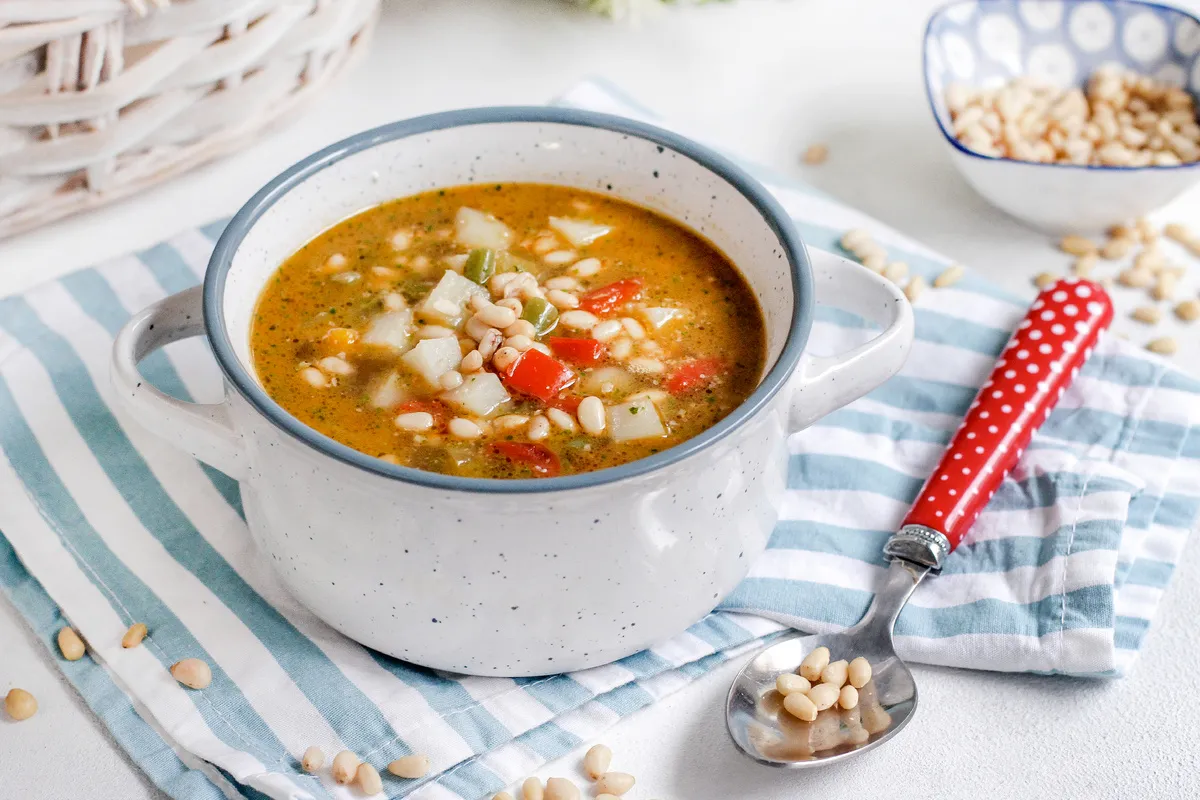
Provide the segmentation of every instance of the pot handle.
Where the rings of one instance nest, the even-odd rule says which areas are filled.
[[[202,307],[202,286],[196,286],[157,302],[133,316],[118,333],[113,346],[110,375],[119,401],[132,418],[156,435],[236,479],[246,474],[246,458],[232,421],[228,402],[201,404],[178,400],[160,391],[144,379],[138,369],[138,363],[150,353],[173,342],[204,334]]]
[[[791,427],[794,432],[805,428],[818,419],[871,391],[898,372],[907,358],[914,337],[914,321],[911,305],[899,286],[865,267],[829,252],[809,249],[817,296],[828,304],[852,312],[884,328],[877,336],[853,349],[833,356],[816,356],[804,354],[791,380]]]

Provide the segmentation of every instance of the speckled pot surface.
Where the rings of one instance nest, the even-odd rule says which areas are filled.
[[[473,674],[526,676],[580,669],[616,660],[679,632],[711,610],[743,578],[774,527],[786,479],[788,434],[871,389],[900,368],[912,339],[912,313],[898,288],[869,271],[827,253],[807,253],[780,205],[751,177],[714,152],[666,131],[605,114],[544,108],[498,108],[450,112],[388,125],[347,139],[297,164],[266,186],[237,214],[216,246],[203,289],[178,294],[134,317],[115,342],[113,376],[122,397],[145,426],[241,481],[247,521],[258,546],[296,597],[325,621],[369,647],[425,666]],[[395,466],[349,449],[301,424],[265,395],[251,368],[248,326],[261,287],[284,259],[318,232],[357,211],[390,199],[438,187],[498,181],[552,182],[606,193],[661,211],[705,235],[737,263],[756,291],[766,320],[769,363],[758,389],[733,414],[699,437],[649,458],[590,474],[521,481],[465,479]],[[172,400],[138,378],[137,360],[171,340],[207,334],[228,383],[225,403],[205,406]],[[878,323],[884,332],[850,353],[820,358],[804,354],[816,294]]]

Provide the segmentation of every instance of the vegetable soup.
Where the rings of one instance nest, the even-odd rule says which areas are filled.
[[[764,364],[765,336],[762,315],[750,287],[724,255],[695,233],[650,210],[589,192],[550,185],[506,183],[449,188],[395,200],[350,217],[314,238],[280,267],[258,301],[250,339],[255,367],[266,392],[303,423],[355,449],[397,464],[443,473],[482,478],[532,478],[587,472],[626,463],[672,447],[712,427],[741,403],[758,384]]]

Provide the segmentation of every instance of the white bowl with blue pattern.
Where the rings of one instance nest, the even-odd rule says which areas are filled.
[[[1129,0],[961,0],[938,9],[928,22],[924,44],[924,72],[929,102],[954,162],[967,181],[993,205],[1028,224],[1053,233],[1090,232],[1149,213],[1170,202],[1200,179],[1200,163],[1171,166],[1127,167],[1034,163],[976,153],[955,140],[944,89],[953,83],[984,88],[998,87],[1016,76],[1027,75],[1065,87],[1083,87],[1092,71],[1105,64],[1116,64],[1187,89],[1195,97],[1200,86],[1200,19],[1187,12],[1159,4]]]

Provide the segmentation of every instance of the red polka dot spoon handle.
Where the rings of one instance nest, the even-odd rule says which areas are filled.
[[[1099,336],[1113,319],[1112,302],[1103,288],[1093,282],[1073,278],[1061,280],[1041,292],[996,362],[995,368],[979,392],[934,473],[929,478],[904,521],[901,531],[889,543],[888,552],[937,568],[942,558],[958,545],[1002,481],[1017,462],[1037,428],[1045,421],[1090,354]]]

